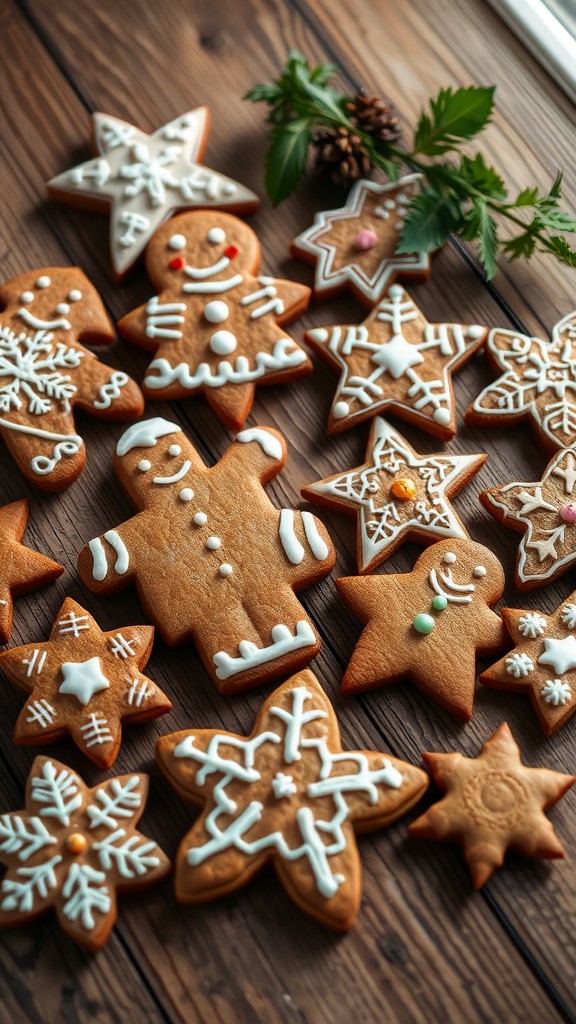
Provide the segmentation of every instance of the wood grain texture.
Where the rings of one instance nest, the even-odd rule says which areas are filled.
[[[575,961],[573,931],[576,873],[570,860],[551,867],[512,859],[481,894],[473,894],[460,851],[407,839],[403,820],[381,834],[359,840],[365,874],[362,912],[355,930],[343,938],[330,935],[292,906],[270,871],[233,897],[198,908],[176,906],[170,881],[142,897],[121,899],[119,922],[104,952],[93,960],[67,942],[49,916],[33,927],[0,935],[1,994],[13,1020],[144,1020],[361,1022],[496,1021],[553,1022],[574,1014]],[[64,0],[53,6],[7,0],[2,15],[0,85],[7,141],[0,154],[4,206],[0,240],[3,279],[34,266],[78,263],[95,283],[116,319],[152,294],[143,271],[120,288],[112,283],[108,257],[108,220],[44,202],[44,181],[88,155],[89,111],[99,108],[151,130],[194,105],[208,103],[214,118],[205,161],[262,194],[263,111],[239,101],[248,86],[273,75],[291,45],[344,66],[346,88],[361,80],[393,97],[410,125],[421,102],[442,84],[498,80],[500,112],[486,145],[514,184],[547,183],[558,163],[570,167],[574,113],[560,93],[480,0],[391,6],[361,0],[335,5],[322,0],[201,4],[172,0],[169,11],[141,0],[87,6]],[[337,695],[338,684],[360,630],[327,581],[302,596],[326,643],[312,666],[336,701],[345,745],[382,747],[417,764],[422,749],[459,749],[472,755],[505,716],[530,762],[573,771],[572,721],[551,741],[544,740],[527,699],[480,688],[473,722],[462,728],[408,685],[346,701]],[[122,428],[78,419],[90,455],[84,475],[64,494],[41,496],[17,476],[4,451],[0,455],[0,501],[30,496],[31,514],[26,540],[68,566],[57,585],[16,601],[13,644],[44,637],[66,592],[87,605],[104,628],[143,621],[133,592],[99,602],[81,586],[75,571],[76,554],[88,538],[132,515],[110,469],[113,445]],[[127,729],[115,772],[150,768],[153,788],[143,827],[172,854],[193,813],[179,802],[152,764],[155,737],[191,724],[248,731],[263,696],[258,692],[227,700],[216,693],[193,650],[168,650],[158,641],[147,670],[174,700],[174,714],[149,725]],[[539,332],[570,308],[573,276],[547,261],[503,270],[489,290],[456,245],[436,256],[430,281],[411,290],[428,317],[509,326],[512,321]],[[363,461],[366,427],[328,439],[324,429],[337,377],[317,360],[313,376],[295,385],[260,390],[249,422],[277,426],[289,439],[290,462],[268,491],[277,505],[298,504],[301,485]],[[547,462],[527,432],[482,431],[462,426],[462,412],[491,375],[480,356],[455,378],[460,430],[449,450],[489,452],[488,465],[454,503],[474,537],[496,550],[511,581],[516,538],[502,532],[477,504],[478,491],[506,478],[534,478]],[[314,210],[340,204],[339,194],[311,181],[275,213],[266,201],[252,223],[263,241],[263,271],[310,282],[309,269],[288,258],[288,241],[310,222]],[[17,807],[34,751],[13,747],[10,736],[23,697],[2,678],[0,808]],[[180,421],[209,464],[223,453],[231,437],[200,399],[168,404],[148,403],[147,411]],[[290,329],[297,338],[306,326],[363,319],[361,306],[343,299],[316,307]],[[354,573],[354,525],[328,513],[325,518],[340,554],[335,575]],[[141,380],[147,356],[118,342],[103,358]],[[526,607],[553,608],[575,585],[571,576],[524,599]],[[574,853],[575,803],[569,796],[552,814],[558,833]],[[48,748],[94,783],[101,776],[68,741]],[[422,432],[399,427],[418,450],[435,451],[439,445]],[[418,549],[411,546],[390,559],[389,570],[410,569]],[[566,195],[576,194],[569,174]],[[506,602],[518,603],[510,586]]]

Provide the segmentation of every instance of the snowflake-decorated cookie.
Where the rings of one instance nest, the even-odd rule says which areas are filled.
[[[188,208],[225,207],[240,213],[250,213],[258,207],[259,199],[254,193],[236,181],[200,165],[209,126],[208,108],[200,107],[180,116],[149,135],[121,119],[100,113],[93,114],[93,140],[96,157],[58,175],[48,183],[48,195],[54,200],[99,212],[111,211],[110,241],[111,257],[116,276],[119,280],[130,270],[144,250],[155,230],[175,211]]]
[[[567,571],[576,560],[576,446],[562,450],[553,457],[540,480],[531,482],[514,482],[484,491],[479,495],[481,502],[491,514],[505,526],[524,534],[518,548],[515,583],[518,590],[528,590],[547,584]]]
[[[0,508],[0,643],[7,643],[11,632],[13,616],[13,597],[26,593],[53,581],[61,575],[64,570],[62,566],[44,555],[29,548],[21,543],[28,519],[29,505],[27,499],[22,499]]]
[[[335,712],[314,675],[306,670],[288,680],[265,701],[249,738],[213,729],[187,730],[161,737],[156,746],[160,766],[180,796],[203,806],[203,812],[180,845],[176,869],[176,896],[182,902],[203,902],[242,887],[270,860],[290,896],[304,910],[329,927],[344,931],[354,923],[361,901],[361,866],[354,833],[384,827],[409,810],[427,789],[427,775],[408,763],[375,751],[343,751]]]
[[[115,467],[121,482],[140,512],[132,519],[90,541],[79,556],[79,572],[85,583],[98,594],[111,594],[134,583],[146,614],[158,627],[166,643],[174,645],[194,640],[215,685],[226,694],[261,684],[306,664],[320,649],[320,640],[294,592],[323,579],[334,566],[335,552],[324,526],[311,513],[273,507],[261,485],[277,475],[286,461],[286,446],[281,434],[270,428],[254,427],[242,431],[220,461],[209,470],[177,424],[158,418],[139,422],[127,430],[117,444]]]
[[[489,329],[474,325],[429,323],[401,286],[394,284],[364,322],[357,326],[316,327],[305,332],[305,340],[341,373],[328,424],[329,433],[337,433],[379,413],[394,413],[443,440],[452,438],[456,431],[452,374],[470,358],[484,342]]]
[[[279,326],[298,316],[308,305],[310,290],[303,285],[259,275],[260,247],[256,234],[240,219],[217,211],[198,211],[174,217],[155,234],[146,253],[147,270],[157,293],[143,306],[126,315],[117,326],[122,335],[142,347],[157,353],[144,380],[145,395],[155,399],[183,398],[204,393],[211,407],[231,429],[239,429],[249,413],[257,384],[281,383],[308,374],[313,367],[306,353]]]
[[[0,814],[0,862],[8,869],[0,885],[0,926],[24,925],[53,906],[63,928],[70,937],[94,952],[104,944],[117,916],[116,891],[146,888],[163,878],[170,870],[170,862],[158,845],[141,834],[136,827],[145,807],[148,790],[148,776],[141,773],[110,778],[90,790],[75,772],[63,764],[40,755],[33,762],[26,789],[26,807],[21,811]]]
[[[485,426],[499,426],[514,425],[529,418],[539,439],[549,451],[576,444],[576,312],[572,312],[559,321],[553,328],[551,342],[526,336],[510,330],[492,330],[489,336],[486,349],[490,363],[496,371],[503,371],[499,379],[486,387],[466,413],[466,422]]]
[[[82,470],[86,457],[83,439],[75,433],[73,406],[102,419],[131,420],[142,414],[144,403],[140,390],[128,374],[100,363],[97,357],[79,342],[101,345],[113,340],[114,332],[99,295],[79,268],[45,268],[20,275],[0,287],[0,405],[0,434],[27,479],[40,488],[54,492],[67,487]]]
[[[495,654],[505,647],[505,633],[500,616],[490,609],[501,597],[504,587],[503,569],[494,554],[485,547],[470,540],[451,540],[434,544],[421,554],[410,573],[345,578],[336,580],[338,589],[347,604],[365,626],[343,678],[342,692],[349,694],[410,680],[424,693],[462,721],[472,718],[477,656]]]
[[[306,486],[301,490],[304,497],[348,515],[358,515],[357,550],[358,571],[362,573],[371,572],[407,540],[416,540],[425,544],[451,537],[467,537],[467,532],[454,511],[449,499],[464,486],[483,464],[487,455],[461,455],[440,453],[424,456],[418,455],[408,442],[383,419],[376,417],[373,422],[367,449],[366,461],[363,465]]]
[[[574,785],[576,777],[543,768],[531,769],[522,764],[520,751],[507,724],[503,723],[486,743],[477,758],[468,758],[459,753],[425,753],[423,757],[427,767],[431,770],[435,784],[446,795],[408,827],[412,835],[441,842],[456,842],[461,844],[476,890],[488,881],[495,869],[503,864],[506,852],[510,848],[531,858],[557,859],[564,857],[564,851],[552,825],[544,814]]]
[[[313,225],[297,237],[291,245],[293,255],[315,264],[314,292],[317,298],[328,298],[345,288],[349,289],[362,301],[373,307],[380,301],[389,285],[400,277],[405,280],[422,280],[428,276],[430,259],[428,253],[421,252],[406,254],[398,251],[400,237],[410,200],[418,188],[419,175],[410,175],[394,183],[382,184],[367,180],[360,180],[354,184],[343,207],[330,211],[316,213]]]
[[[54,741],[69,734],[84,753],[103,769],[111,767],[117,756],[121,741],[121,729],[123,721],[138,722],[150,720],[171,710],[172,704],[159,687],[141,672],[151,654],[154,632],[151,626],[128,626],[104,632],[90,614],[72,598],[66,598],[58,613],[48,641],[17,647],[0,654],[0,665],[10,680],[30,694],[15,725],[14,739],[17,743],[36,745]]]

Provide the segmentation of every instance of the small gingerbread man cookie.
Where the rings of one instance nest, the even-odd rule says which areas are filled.
[[[342,692],[350,694],[410,679],[420,690],[463,722],[472,718],[476,674],[475,665],[477,655],[490,655],[505,647],[505,633],[500,616],[490,609],[501,598],[504,587],[503,569],[494,554],[486,548],[470,540],[450,540],[434,544],[421,554],[410,573],[337,579],[337,587],[345,601],[365,626],[343,678]]]
[[[261,485],[277,475],[286,461],[286,446],[281,434],[270,428],[254,427],[242,431],[220,461],[209,470],[177,424],[158,418],[137,422],[122,435],[116,449],[115,468],[125,490],[140,511],[132,519],[90,541],[79,556],[79,572],[85,584],[98,594],[114,593],[130,584],[136,584],[141,604],[168,644],[175,645],[193,640],[217,688],[225,694],[260,685],[307,663],[320,649],[320,641],[294,592],[323,579],[333,568],[336,554],[324,527],[311,513],[274,509]]]
[[[54,581],[63,573],[64,567],[42,554],[31,549],[21,543],[26,527],[29,511],[29,503],[25,498],[0,508],[0,643],[6,643],[10,636],[13,618],[13,597],[26,593]]]

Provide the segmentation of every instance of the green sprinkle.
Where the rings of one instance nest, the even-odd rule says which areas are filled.
[[[448,602],[446,597],[442,595],[437,595],[433,600],[432,605],[433,609],[439,611],[446,609]]]
[[[435,625],[435,621],[433,617],[426,613],[419,613],[414,619],[412,624],[416,631],[425,635],[431,633]]]

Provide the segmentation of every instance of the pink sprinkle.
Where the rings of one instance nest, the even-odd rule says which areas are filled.
[[[576,523],[576,503],[570,502],[561,507],[559,511],[559,514],[562,520],[569,523]]]
[[[355,238],[354,243],[357,249],[365,251],[374,248],[378,241],[378,237],[373,230],[366,229],[359,232]]]

